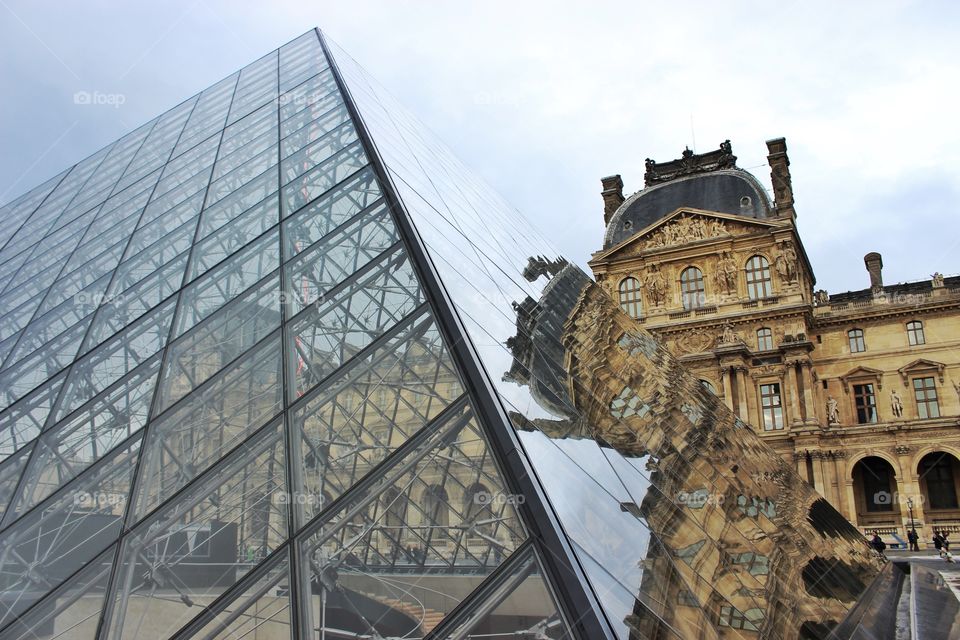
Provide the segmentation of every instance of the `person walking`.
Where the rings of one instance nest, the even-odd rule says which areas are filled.
[[[884,552],[886,547],[886,543],[880,538],[878,531],[874,531],[873,537],[871,541],[871,545],[877,552],[881,557],[885,559],[885,555]]]
[[[915,529],[911,529],[907,535],[909,546],[910,551],[920,551],[918,544],[919,537]]]
[[[938,555],[942,556],[943,539],[938,531],[934,530],[933,538],[933,542],[935,550],[937,551]]]

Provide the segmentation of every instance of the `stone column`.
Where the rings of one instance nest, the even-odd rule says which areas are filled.
[[[723,392],[724,402],[731,411],[733,410],[733,393],[731,381],[731,377],[734,372],[731,367],[721,367],[721,377],[723,388]]]
[[[737,381],[738,393],[738,416],[745,422],[750,422],[748,407],[747,391],[748,379],[748,373],[745,366],[737,366],[736,370],[739,374]]]
[[[910,513],[907,503],[908,498],[912,499],[913,505],[913,518],[918,523],[924,524],[917,528],[921,539],[920,543],[925,542],[927,537],[932,537],[932,528],[925,520],[924,507],[920,484],[920,480],[916,470],[912,465],[911,447],[904,445],[896,445],[895,450],[898,460],[897,479],[898,503],[905,531],[908,530]],[[925,534],[929,530],[930,536]]]
[[[825,486],[823,467],[823,453],[819,451],[812,451],[811,455],[813,470],[813,486],[822,496],[827,497],[827,490]]]
[[[817,418],[817,405],[814,390],[815,382],[813,378],[812,368],[812,364],[809,360],[801,361],[801,373],[803,377],[803,399],[805,407],[806,423],[811,424],[816,424],[819,422]]]
[[[787,375],[787,383],[789,387],[789,403],[791,416],[790,421],[791,424],[803,424],[799,401],[799,394],[800,390],[796,368],[796,363],[792,361],[786,363]]]
[[[843,493],[845,497],[846,510],[842,512],[845,517],[859,529],[861,528],[857,520],[857,504],[854,489],[854,485],[852,477],[845,473],[843,479]]]

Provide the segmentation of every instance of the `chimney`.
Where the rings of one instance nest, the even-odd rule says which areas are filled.
[[[623,183],[620,175],[614,175],[600,179],[603,189],[601,193],[604,203],[604,221],[605,225],[609,224],[610,219],[619,206],[624,202],[623,189]]]
[[[784,137],[766,141],[768,149],[768,163],[771,169],[771,181],[773,188],[776,217],[785,217],[795,220],[796,216],[792,186],[791,176],[789,168],[790,163],[787,153],[787,146]]]
[[[882,278],[882,268],[883,266],[881,254],[876,252],[872,252],[864,255],[864,262],[870,277],[871,289],[874,291],[882,290],[883,285]]]

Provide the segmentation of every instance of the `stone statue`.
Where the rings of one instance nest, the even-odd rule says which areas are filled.
[[[960,382],[953,382],[953,385],[958,396],[958,399],[960,399]]]
[[[721,334],[718,339],[718,343],[723,345],[741,342],[739,335],[733,330],[732,324],[728,323],[724,327]]]
[[[896,390],[891,390],[891,407],[894,414],[897,418],[901,418],[903,415],[903,411],[904,409],[901,396],[899,394]]]
[[[729,252],[725,252],[721,256],[717,264],[717,269],[714,275],[714,281],[718,288],[730,293],[736,292],[736,288],[739,271],[736,261]]]
[[[666,282],[656,265],[651,265],[643,283],[651,300],[655,306],[662,304],[666,296]]]
[[[829,293],[825,290],[821,289],[816,291],[814,295],[814,299],[817,306],[821,306],[829,304]]]
[[[840,417],[839,406],[837,400],[831,396],[828,399],[826,404],[828,424],[831,425],[836,425],[840,424]]]
[[[785,241],[782,245],[775,259],[775,267],[780,278],[785,282],[795,282],[797,278],[797,255],[791,243]]]
[[[933,288],[940,288],[944,287],[944,276],[940,272],[936,272],[931,276],[932,284]]]

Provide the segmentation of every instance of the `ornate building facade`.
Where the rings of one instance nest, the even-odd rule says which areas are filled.
[[[944,278],[939,272],[926,281],[884,286],[881,255],[873,252],[864,256],[870,287],[834,295],[815,288],[816,279],[799,234],[785,139],[767,141],[773,199],[754,176],[738,167],[728,140],[718,150],[698,155],[686,149],[680,159],[663,163],[646,160],[645,188],[625,199],[620,175],[602,179],[606,229],[603,247],[589,263],[597,280],[634,320],[660,337],[701,381],[785,458],[795,464],[799,474],[865,533],[878,530],[891,542],[905,542],[911,522],[925,542],[938,530],[960,533],[960,277]]]

